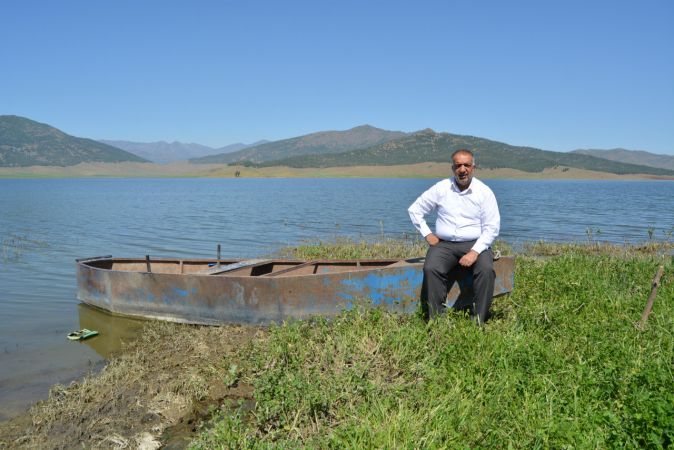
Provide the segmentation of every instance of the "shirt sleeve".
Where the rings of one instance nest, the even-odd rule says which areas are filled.
[[[485,194],[481,213],[481,235],[471,249],[475,251],[479,254],[491,246],[498,235],[500,230],[500,216],[496,199],[492,191],[488,190]]]
[[[436,184],[419,196],[416,200],[408,209],[409,216],[414,226],[421,234],[424,237],[432,233],[432,231],[427,224],[424,217],[431,212],[437,207],[437,186]]]

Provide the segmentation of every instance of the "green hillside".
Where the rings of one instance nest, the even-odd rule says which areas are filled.
[[[115,147],[89,139],[73,137],[53,127],[18,116],[6,115],[0,117],[0,167],[20,167],[37,165],[42,166],[70,166],[85,162],[147,162],[147,160]]]
[[[230,153],[213,155],[190,159],[191,163],[199,164],[222,163],[231,163],[247,161],[258,163],[285,158],[304,155],[337,153],[374,146],[405,136],[403,132],[390,131],[379,129],[368,125],[364,125],[344,131],[325,131],[283,140],[271,142]]]
[[[277,166],[286,166],[300,168],[369,165],[390,165],[411,164],[423,162],[448,162],[453,152],[458,149],[465,148],[473,150],[476,155],[476,163],[483,168],[511,168],[529,172],[539,172],[547,168],[563,166],[617,174],[631,174],[674,175],[674,171],[670,170],[622,163],[576,153],[567,153],[548,151],[527,147],[520,147],[476,137],[433,132],[435,131],[426,129],[389,142],[364,149],[332,154],[299,156],[256,164],[250,162],[246,164],[260,167]]]

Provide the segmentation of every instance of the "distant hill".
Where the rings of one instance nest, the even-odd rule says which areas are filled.
[[[673,170],[674,170],[674,155],[670,155],[656,154],[640,150],[630,150],[619,148],[606,150],[598,149],[583,149],[575,150],[571,153],[576,153],[588,155],[619,162]]]
[[[201,164],[214,163],[229,163],[247,161],[258,163],[301,155],[324,154],[337,153],[357,149],[365,148],[384,143],[405,136],[404,132],[382,130],[368,125],[363,125],[344,131],[327,131],[314,133],[302,136],[268,143],[247,148],[236,152],[191,159],[191,163]]]
[[[254,145],[260,145],[269,141],[260,141],[249,145],[241,143],[232,144],[221,148],[214,148],[194,143],[184,143],[176,141],[170,143],[163,141],[147,143],[135,142],[120,140],[100,140],[98,141],[127,151],[151,161],[159,163],[167,163],[179,161],[185,161],[192,158],[197,158],[211,155],[235,152]]]
[[[369,165],[390,165],[411,164],[423,162],[448,162],[453,152],[458,149],[467,148],[475,151],[477,164],[484,168],[511,168],[529,172],[539,172],[547,168],[563,166],[619,174],[631,174],[674,175],[674,171],[630,164],[626,164],[582,154],[547,151],[529,147],[520,147],[477,137],[434,132],[434,130],[426,129],[389,142],[364,149],[332,154],[297,156],[289,158],[261,163],[247,163],[258,167],[285,166],[300,168]]]
[[[36,165],[45,166],[70,166],[85,162],[148,162],[145,159],[115,147],[89,139],[74,137],[64,133],[56,128],[22,117],[10,115],[2,115],[0,119],[0,167],[19,167]]]
[[[231,144],[214,150],[218,153],[230,153],[241,150],[247,148],[255,147],[261,145],[271,142],[267,140],[260,140],[250,144],[245,144],[239,143]]]

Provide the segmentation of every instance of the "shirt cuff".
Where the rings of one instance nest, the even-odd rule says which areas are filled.
[[[480,254],[489,247],[480,242],[476,242],[472,248],[471,250],[472,250]]]
[[[432,231],[428,226],[427,224],[423,223],[421,224],[420,225],[420,230],[419,230],[424,238],[428,235],[432,233]]]

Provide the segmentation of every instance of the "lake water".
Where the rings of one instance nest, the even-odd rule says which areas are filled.
[[[114,318],[77,303],[74,259],[99,255],[173,257],[215,257],[217,243],[222,245],[222,258],[255,257],[272,253],[281,247],[312,239],[330,240],[342,235],[357,238],[416,236],[405,209],[435,180],[420,179],[118,179],[0,180],[0,420],[13,416],[46,395],[53,382],[66,383],[101,365],[104,358],[118,347],[120,339],[133,335],[139,325],[137,321]],[[485,180],[497,195],[502,217],[501,238],[513,244],[540,239],[551,241],[586,241],[590,229],[594,239],[621,243],[647,240],[649,228],[657,240],[669,237],[674,229],[674,181],[581,181]],[[67,332],[84,327],[98,329],[102,336],[81,343],[66,340]]]

